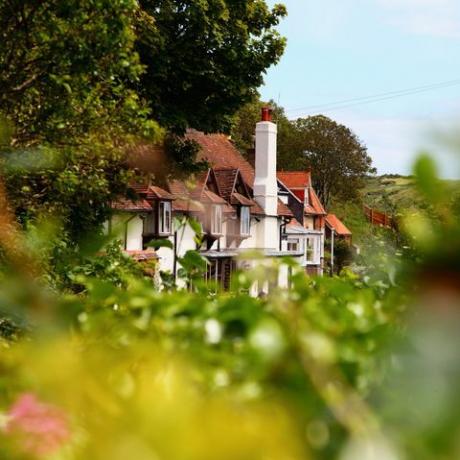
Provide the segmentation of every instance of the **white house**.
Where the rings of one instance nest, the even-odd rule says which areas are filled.
[[[180,266],[178,261],[188,250],[198,250],[209,262],[206,278],[215,281],[224,288],[228,288],[232,272],[237,268],[251,268],[255,264],[250,255],[256,251],[268,258],[279,258],[290,256],[310,274],[322,274],[324,251],[325,212],[313,189],[310,172],[277,172],[277,125],[271,121],[271,113],[264,108],[261,121],[255,127],[255,167],[246,161],[227,136],[220,134],[207,135],[193,130],[187,131],[187,137],[197,142],[201,148],[199,159],[207,161],[211,169],[187,182],[182,180],[167,179],[162,188],[151,184],[137,184],[132,186],[139,198],[135,201],[123,199],[114,204],[114,214],[110,224],[111,229],[117,227],[126,251],[138,259],[158,257],[160,271],[171,273],[176,279]],[[146,249],[146,244],[151,240],[160,238],[170,239],[173,249],[161,248],[156,251]],[[277,285],[289,287],[289,268],[281,264],[277,278]],[[204,239],[198,247],[190,217],[200,224]],[[253,294],[259,294],[268,291],[274,280],[268,280],[253,287]]]

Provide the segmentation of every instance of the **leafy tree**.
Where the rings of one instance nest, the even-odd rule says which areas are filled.
[[[10,202],[23,223],[41,214],[58,215],[66,224],[64,231],[74,239],[94,229],[107,218],[110,201],[125,190],[127,179],[127,167],[124,160],[123,146],[137,136],[155,139],[159,134],[158,125],[148,119],[149,110],[133,88],[143,69],[134,48],[133,18],[137,7],[135,2],[128,0],[47,0],[42,2],[9,0],[0,3],[0,23],[2,37],[0,44],[0,112],[6,120],[0,148],[2,169]]]
[[[137,24],[137,48],[141,61],[147,67],[141,81],[141,94],[149,100],[150,106],[161,124],[180,134],[188,126],[209,132],[229,130],[234,113],[246,102],[250,101],[263,81],[263,73],[281,57],[285,47],[285,41],[275,29],[280,19],[286,15],[285,7],[277,4],[271,11],[263,0],[208,0],[204,1],[186,0],[140,0],[141,10]]]
[[[304,118],[300,118],[292,123],[292,130],[287,137],[287,142],[279,142],[279,167],[288,170],[304,169],[311,167],[314,172],[312,177],[314,185],[319,197],[325,206],[329,206],[332,196],[344,200],[357,198],[359,190],[364,186],[364,180],[367,175],[375,173],[371,159],[367,152],[367,148],[349,128],[321,115]]]
[[[0,4],[0,25],[1,29],[0,52],[0,110],[12,123],[15,130],[11,145],[31,146],[43,142],[58,144],[67,144],[86,138],[89,133],[105,133],[113,138],[128,132],[138,133],[150,126],[143,124],[148,111],[132,88],[139,80],[142,68],[134,48],[135,35],[132,26],[136,3],[131,0],[49,0],[38,2],[34,0],[8,0]]]
[[[228,1],[217,0],[203,1],[63,0],[8,0],[0,3],[0,88],[0,117],[6,118],[1,130],[0,162],[11,204],[24,223],[41,213],[58,214],[67,224],[65,230],[74,239],[93,230],[107,218],[110,201],[125,190],[128,178],[125,154],[127,144],[137,143],[140,137],[150,142],[162,141],[164,133],[157,122],[181,134],[186,126],[210,130],[224,129],[234,111],[251,97],[262,81],[262,73],[281,56],[285,42],[274,29],[285,12],[284,6],[277,6],[270,10],[263,0]],[[179,151],[180,158],[194,150],[193,146],[185,145]]]
[[[250,150],[254,148],[255,124],[261,120],[261,111],[262,107],[269,106],[272,110],[272,120],[277,123],[278,129],[278,146],[283,146],[286,150],[292,136],[292,125],[290,121],[287,117],[283,108],[277,104],[272,100],[264,102],[257,97],[250,102],[243,106],[234,116],[232,125],[231,136],[233,141],[242,154],[246,156]]]

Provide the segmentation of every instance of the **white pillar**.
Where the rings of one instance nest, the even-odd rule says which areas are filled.
[[[256,144],[255,165],[254,198],[263,209],[268,216],[277,216],[278,189],[277,184],[277,125],[270,121],[262,121],[256,124]]]

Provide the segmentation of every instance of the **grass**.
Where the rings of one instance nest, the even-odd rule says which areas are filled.
[[[418,193],[414,176],[385,175],[383,176],[373,177],[368,179],[367,184],[363,192],[363,199],[364,203],[373,208],[382,212],[386,212],[392,215],[408,212],[413,212],[425,207],[424,201]],[[448,188],[452,192],[460,190],[460,181],[444,181]]]

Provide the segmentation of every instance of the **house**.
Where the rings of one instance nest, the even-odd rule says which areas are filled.
[[[140,257],[141,251],[152,252],[146,250],[146,244],[153,239],[168,239],[173,249],[162,247],[155,251],[161,271],[171,273],[176,279],[180,268],[179,260],[188,250],[198,250],[208,261],[206,279],[215,281],[224,288],[228,288],[232,272],[239,268],[251,268],[255,263],[251,255],[256,251],[268,258],[291,257],[310,274],[322,274],[323,265],[326,213],[311,185],[311,172],[278,172],[276,163],[277,127],[271,120],[271,112],[265,108],[262,113],[262,120],[256,125],[255,146],[255,167],[246,161],[227,136],[220,134],[206,134],[193,130],[187,131],[187,137],[200,145],[199,160],[206,160],[210,168],[190,181],[175,179],[166,181],[164,185],[140,184],[132,185],[138,197],[136,200],[120,200],[113,205],[114,214],[109,226],[113,228],[117,226],[126,251]],[[267,292],[273,284],[283,287],[289,287],[290,267],[281,263],[276,279],[270,279],[253,286],[252,293],[256,295]],[[202,239],[197,245],[196,232],[196,222],[202,231]]]

